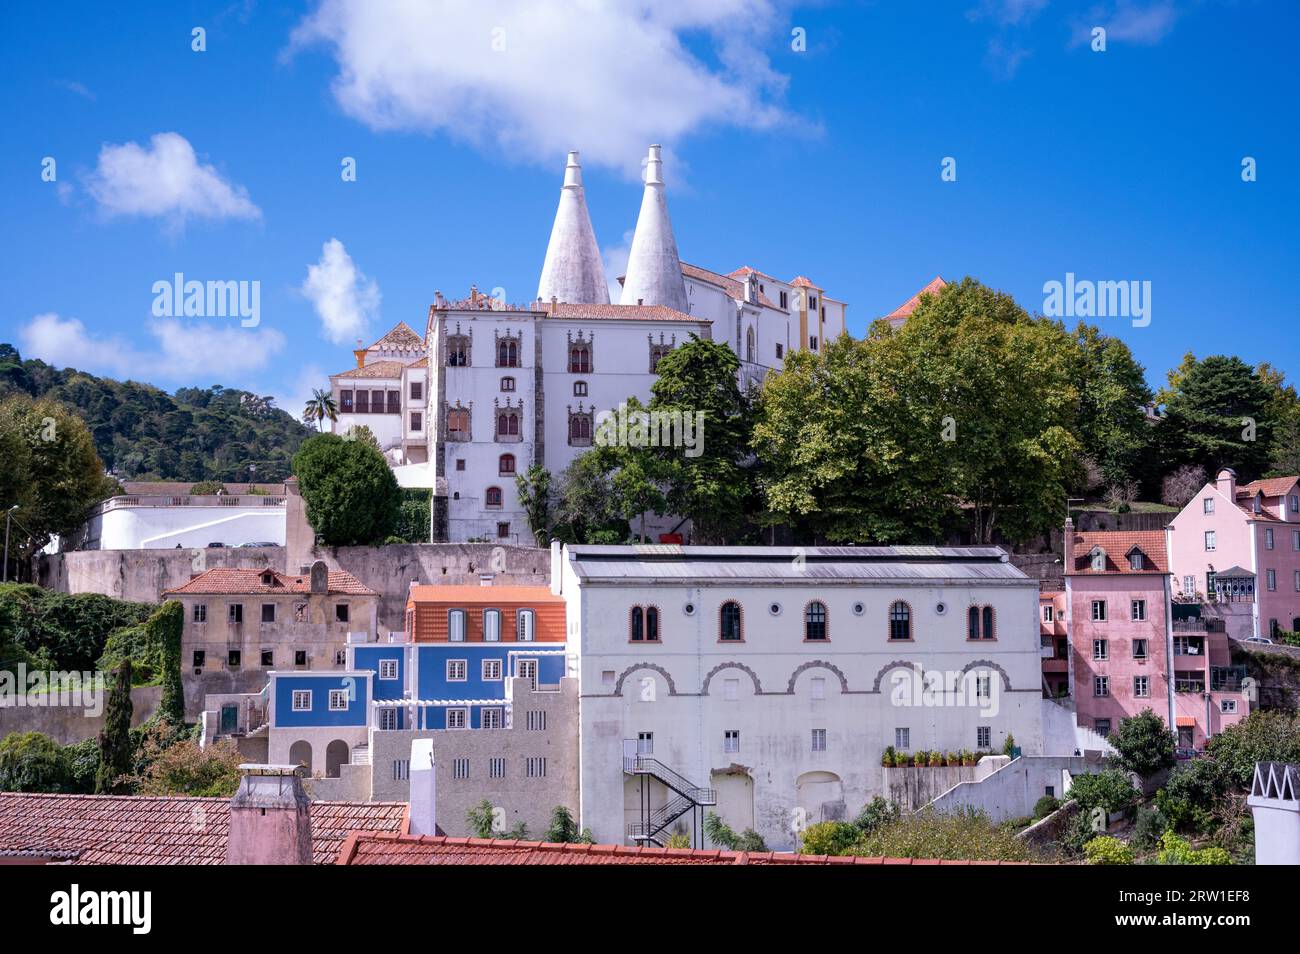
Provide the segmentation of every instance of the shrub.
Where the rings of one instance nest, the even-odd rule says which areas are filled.
[[[10,733],[0,740],[0,791],[55,793],[66,791],[70,779],[67,757],[62,747],[50,737],[38,732]]]
[[[1216,807],[1221,803],[1231,779],[1222,764],[1212,758],[1199,758],[1181,766],[1172,773],[1164,786],[1156,794],[1156,805],[1174,830],[1191,832],[1208,831],[1213,825],[1213,814]]]
[[[138,779],[137,792],[143,795],[174,795],[232,797],[238,787],[240,777],[239,764],[245,760],[233,742],[222,739],[200,749],[197,740],[187,739],[165,748],[150,764],[144,775]]]
[[[205,480],[194,484],[190,487],[189,494],[197,496],[209,496],[227,492],[224,484],[219,481],[213,480]]]
[[[1033,816],[1035,820],[1041,820],[1059,809],[1061,805],[1060,800],[1052,796],[1046,795],[1036,801],[1033,812]]]
[[[1207,743],[1205,753],[1224,767],[1233,782],[1242,788],[1249,788],[1253,778],[1255,763],[1263,761],[1300,762],[1300,713],[1271,710],[1256,710],[1239,723],[1226,729]]]
[[[1162,865],[1225,865],[1232,864],[1232,859],[1225,849],[1218,847],[1209,847],[1201,849],[1193,849],[1187,841],[1178,837],[1174,832],[1168,831],[1160,839],[1160,850],[1157,861]]]
[[[884,824],[895,821],[900,816],[900,808],[898,804],[879,796],[875,796],[871,801],[865,805],[853,823],[861,834],[871,834]]]
[[[37,658],[41,666],[59,670],[88,671],[95,669],[110,634],[117,629],[141,623],[156,609],[154,604],[123,601],[98,594],[62,594],[29,584],[0,584],[0,631],[26,652]],[[0,669],[8,668],[6,658]]]
[[[1099,773],[1074,776],[1068,796],[1077,802],[1085,815],[1098,807],[1109,813],[1126,811],[1136,805],[1141,795],[1124,772],[1114,769],[1108,769]]]
[[[1133,853],[1127,844],[1114,837],[1103,835],[1089,840],[1084,846],[1084,853],[1089,864],[1098,865],[1129,865],[1133,863]]]
[[[735,833],[715,812],[708,812],[705,817],[704,830],[709,839],[714,845],[731,850],[757,852],[763,852],[768,850],[762,838],[752,828],[748,828],[739,834]]]
[[[579,829],[577,822],[568,808],[561,805],[553,808],[549,827],[542,837],[542,841],[554,843],[576,843],[582,841],[582,833]]]
[[[1003,747],[1002,754],[1008,756],[1014,756],[1016,744],[1013,734],[1008,733]]]
[[[1159,808],[1142,807],[1138,810],[1132,843],[1140,849],[1152,849],[1159,841],[1161,837],[1169,828],[1169,820]]]
[[[1164,769],[1172,767],[1176,759],[1176,736],[1153,710],[1147,708],[1137,716],[1122,719],[1117,730],[1108,740],[1117,749],[1119,765],[1145,779]]]
[[[881,760],[882,767],[891,767],[894,765],[895,751],[894,746],[891,745],[886,747],[882,753]]]
[[[828,821],[812,825],[802,832],[799,852],[803,854],[820,855],[833,855],[837,856],[847,854],[862,834],[855,824],[836,821]]]
[[[401,490],[401,497],[394,534],[398,538],[397,542],[412,543],[429,543],[431,524],[431,491],[426,488],[407,488]]]
[[[383,455],[363,442],[346,440],[335,434],[318,434],[304,441],[293,460],[293,470],[299,480],[309,522],[322,542],[327,546],[372,545],[390,535],[396,526],[401,502],[401,493],[394,476]]]
[[[875,832],[861,837],[851,850],[853,855],[917,858],[1019,861],[1032,859],[1031,847],[1015,838],[1013,833],[994,824],[982,813],[970,811],[947,814],[925,810],[918,813],[904,815],[880,826]]]

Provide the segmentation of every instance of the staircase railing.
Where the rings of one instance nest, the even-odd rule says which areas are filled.
[[[700,805],[716,805],[716,790],[710,788],[699,786],[654,758],[640,755],[624,756],[624,773],[632,775],[647,775],[656,779],[680,795],[685,796]]]

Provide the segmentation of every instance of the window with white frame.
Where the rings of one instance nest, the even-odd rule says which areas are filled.
[[[1203,513],[1208,515],[1210,514],[1214,514],[1215,510],[1215,500],[1211,497],[1207,497],[1203,499]]]
[[[503,728],[503,709],[499,708],[485,708],[481,710],[481,728],[486,729],[499,729]]]
[[[1135,676],[1133,685],[1135,697],[1142,698],[1149,697],[1150,693],[1149,688],[1149,676]]]
[[[1132,654],[1134,659],[1146,659],[1148,655],[1148,640],[1145,638],[1134,638],[1132,642]]]
[[[469,758],[453,758],[453,778],[462,780],[470,777]]]
[[[1054,622],[1054,606],[1051,604],[1045,604],[1042,608],[1042,618],[1044,622],[1050,623]]]
[[[976,748],[981,749],[987,749],[991,747],[991,726],[977,726]]]
[[[517,641],[533,641],[535,637],[535,614],[533,610],[529,609],[521,609],[517,611]]]
[[[448,637],[449,641],[464,641],[466,637],[466,612],[461,609],[453,609],[448,611]]]
[[[740,745],[740,734],[739,730],[724,730],[724,753],[738,753]]]
[[[467,661],[463,659],[451,659],[446,661],[446,679],[450,682],[462,682],[467,680]]]
[[[496,779],[505,778],[506,760],[502,757],[493,757],[489,759],[489,777]]]
[[[1221,712],[1226,713],[1237,713],[1237,700],[1231,699],[1223,699],[1221,702]]]
[[[498,681],[502,679],[502,661],[499,659],[483,659],[481,662],[481,678],[485,681]]]
[[[1193,595],[1196,590],[1196,580],[1194,575],[1185,575],[1183,578],[1183,592],[1187,595]]]
[[[654,732],[639,732],[637,736],[637,755],[654,755]]]
[[[1276,591],[1277,587],[1276,573],[1275,569],[1270,568],[1266,570],[1266,589],[1269,591]]]
[[[1131,620],[1136,621],[1146,621],[1146,601],[1143,599],[1135,599],[1131,601]]]
[[[1109,697],[1109,676],[1094,676],[1094,697]]]
[[[813,752],[826,752],[827,738],[825,729],[815,729],[811,729],[811,747]]]
[[[1273,528],[1265,528],[1265,548],[1272,551],[1275,547],[1275,540]]]
[[[382,730],[394,730],[398,729],[397,709],[392,707],[384,707],[379,710],[379,728]]]
[[[1216,550],[1216,532],[1212,530],[1206,530],[1204,533],[1204,549],[1207,551],[1212,551]]]
[[[465,708],[448,708],[446,716],[447,729],[466,729],[468,726],[468,710]]]
[[[1108,660],[1108,640],[1103,638],[1093,639],[1093,660]]]
[[[1093,600],[1091,603],[1091,619],[1096,622],[1101,622],[1106,620],[1106,602],[1103,600]]]
[[[500,640],[501,626],[501,611],[498,609],[486,609],[483,613],[483,624],[484,640],[488,642],[495,642]]]
[[[347,689],[330,689],[329,694],[328,705],[329,711],[345,711],[348,709],[349,693]]]
[[[723,685],[724,691],[723,696],[725,701],[735,701],[738,699],[739,679],[735,678],[725,678]]]
[[[895,749],[907,751],[906,750],[910,749],[910,728],[906,727],[896,727],[895,732]]]
[[[294,690],[292,694],[292,711],[309,711],[312,706],[312,690]]]
[[[991,699],[991,676],[987,674],[977,674],[975,678],[975,683],[976,699]]]
[[[398,661],[394,659],[381,659],[378,665],[378,678],[381,680],[394,680],[398,678]]]

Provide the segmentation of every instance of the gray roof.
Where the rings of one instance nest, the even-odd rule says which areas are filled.
[[[921,546],[872,547],[724,547],[657,545],[633,546],[601,546],[571,545],[565,551],[575,573],[584,583],[659,582],[708,582],[794,584],[813,580],[831,585],[933,584],[946,582],[1024,585],[1037,588],[1037,584],[1011,563],[1003,550],[996,547],[943,547]]]

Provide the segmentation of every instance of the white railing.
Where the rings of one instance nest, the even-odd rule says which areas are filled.
[[[247,494],[243,495],[126,495],[112,497],[102,502],[92,511],[92,515],[123,508],[160,507],[284,507],[286,499],[284,495],[268,495]]]

